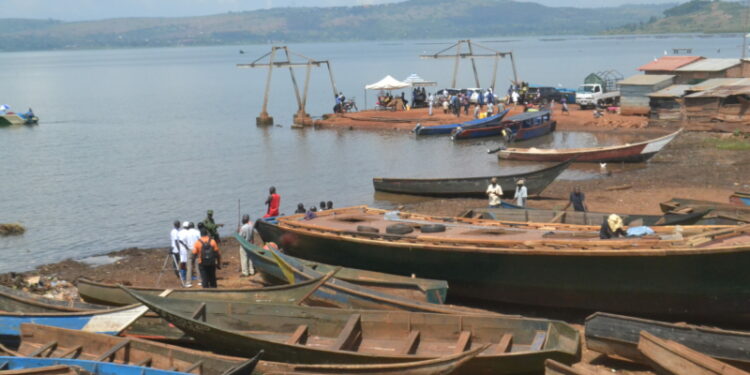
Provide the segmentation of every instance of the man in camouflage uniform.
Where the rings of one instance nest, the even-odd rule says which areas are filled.
[[[216,224],[213,218],[213,210],[207,210],[207,217],[204,219],[203,224],[207,231],[209,232],[209,236],[217,242],[220,242],[220,238],[218,232],[218,228],[224,226],[224,224]]]

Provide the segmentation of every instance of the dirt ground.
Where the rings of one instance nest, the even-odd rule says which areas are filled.
[[[574,186],[580,186],[587,196],[586,203],[591,211],[656,214],[660,212],[658,203],[674,197],[682,197],[727,202],[729,194],[737,190],[750,191],[750,151],[719,150],[712,141],[739,137],[729,134],[687,132],[682,134],[644,166],[635,168],[627,165],[608,165],[599,178],[582,181],[559,180],[550,185],[541,196],[529,200],[528,206],[538,208],[560,208],[566,204],[568,194]],[[172,270],[161,270],[169,250],[165,248],[149,249],[130,248],[108,254],[122,258],[110,264],[92,266],[70,259],[58,263],[41,266],[35,270],[21,274],[11,273],[0,275],[0,283],[57,298],[76,299],[78,294],[72,284],[80,277],[117,284],[172,288],[180,285]],[[618,115],[606,115],[604,119],[593,120],[589,111],[574,111],[569,115],[557,115],[561,128],[606,131],[618,128],[622,131],[663,134],[665,129],[641,129],[645,124],[645,118],[624,118]],[[238,244],[232,237],[221,242],[222,268],[217,274],[219,287],[261,287],[263,283],[259,276],[242,278],[239,273]],[[631,363],[608,358],[587,350],[584,345],[581,362],[574,366],[589,369],[598,374],[652,374],[646,367]],[[443,216],[457,215],[468,209],[484,206],[488,203],[483,199],[436,199],[406,205],[404,210]],[[366,120],[350,121],[335,117],[330,124],[335,127],[347,121],[351,127],[371,127]],[[412,122],[426,115],[423,110],[395,113],[412,117]],[[413,124],[394,122],[387,125],[399,130],[411,130]],[[580,317],[570,322],[582,329]],[[455,121],[453,117],[438,114],[446,121]],[[613,187],[622,188],[617,190],[606,190]]]

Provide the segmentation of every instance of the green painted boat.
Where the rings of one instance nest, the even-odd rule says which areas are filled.
[[[247,362],[246,358],[228,356],[140,339],[119,337],[33,324],[22,324],[22,343],[14,354],[20,356],[39,356],[56,358],[65,356],[85,360],[108,360],[114,362],[133,365],[147,363],[149,368],[170,370],[199,375],[241,375],[250,373],[238,371]],[[472,350],[431,360],[382,365],[326,365],[292,364],[259,360],[252,371],[253,375],[276,374],[322,374],[421,375],[448,375],[479,353],[482,347]],[[253,353],[247,353],[244,357],[251,357]]]
[[[77,312],[89,310],[98,310],[110,308],[106,306],[75,301],[66,301],[43,297],[43,296],[14,289],[3,286],[0,286],[0,311],[10,312],[31,313],[71,312]]]
[[[134,297],[164,318],[213,350],[222,354],[244,356],[264,350],[264,359],[289,363],[368,364],[398,363],[432,359],[480,348],[481,353],[456,370],[455,374],[485,375],[538,373],[543,371],[546,358],[571,363],[579,357],[580,339],[578,331],[564,322],[537,319],[472,315],[455,315],[389,311],[350,310],[266,304],[234,303],[209,301],[205,302],[164,298],[131,292]]]
[[[516,223],[507,225],[502,222],[459,218],[436,218],[418,214],[396,213],[387,218],[386,211],[360,207],[325,210],[312,220],[305,220],[299,215],[279,218],[277,225],[259,221],[256,228],[264,240],[278,243],[287,254],[317,261],[404,275],[416,274],[425,277],[447,279],[451,288],[451,295],[516,304],[638,314],[699,317],[714,320],[738,318],[747,315],[750,310],[750,288],[739,287],[750,284],[747,267],[750,263],[750,226],[712,227],[653,227],[657,234],[648,238],[600,240],[597,234],[598,228],[557,224]],[[411,233],[403,234],[386,233],[396,224],[399,229],[410,227]],[[357,231],[358,225],[377,229],[379,233]],[[439,233],[424,233],[423,228],[444,229]]]

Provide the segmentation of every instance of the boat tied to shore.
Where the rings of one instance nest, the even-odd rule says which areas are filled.
[[[413,131],[417,136],[434,135],[449,135],[456,129],[460,127],[463,128],[469,128],[499,124],[509,111],[510,110],[504,110],[498,114],[481,119],[476,119],[460,123],[436,125],[424,126],[420,124],[416,125]]]
[[[612,213],[549,210],[543,209],[531,209],[517,206],[509,208],[480,207],[468,210],[460,215],[461,217],[514,222],[559,223],[566,224],[600,226]],[[624,224],[628,226],[658,226],[691,225],[700,224],[702,219],[709,211],[705,210],[684,214],[668,213],[661,215],[627,214],[616,214],[622,218]]]
[[[556,129],[556,122],[551,119],[552,116],[550,110],[542,110],[533,112],[525,112],[508,118],[499,123],[486,124],[482,125],[456,128],[451,134],[452,140],[457,140],[504,135],[503,132],[509,133],[508,137],[512,142],[531,139],[551,133]]]

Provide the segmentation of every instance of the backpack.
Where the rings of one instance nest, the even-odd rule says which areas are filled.
[[[201,244],[201,265],[206,266],[215,266],[216,262],[217,255],[215,249],[211,245],[211,241],[210,239],[206,242],[199,240]]]

